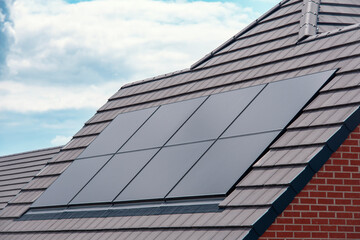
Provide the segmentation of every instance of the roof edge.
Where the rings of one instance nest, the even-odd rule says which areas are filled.
[[[298,193],[300,193],[310,181],[314,175],[318,172],[331,156],[337,150],[360,123],[360,107],[358,107],[344,122],[339,128],[327,141],[321,150],[311,158],[302,172],[292,180],[287,190],[274,201],[268,211],[253,224],[252,228],[248,235],[243,238],[244,239],[257,239],[261,237],[272,224],[275,220],[287,207],[291,203]],[[254,231],[258,235],[254,238]]]
[[[226,41],[218,47],[190,66],[190,70],[194,69],[211,58],[212,56],[232,43],[239,37],[247,32],[257,25],[258,23],[266,18],[279,9],[279,8],[290,0],[282,0],[282,1],[266,12],[239,32]]]
[[[6,157],[19,156],[25,154],[40,152],[50,150],[61,149],[66,145],[61,145],[59,146],[44,148],[33,150],[17,153],[5,155],[1,155],[0,158],[0,159]]]

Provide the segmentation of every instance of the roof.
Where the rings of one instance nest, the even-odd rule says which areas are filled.
[[[350,133],[360,122],[360,44],[359,3],[355,0],[321,0],[318,10],[317,28],[315,32],[307,31],[305,35],[299,35],[303,22],[314,25],[313,19],[304,17],[310,2],[319,3],[318,1],[302,0],[284,0],[259,19],[188,69],[125,85],[110,98],[59,153],[51,159],[39,174],[16,197],[22,201],[11,201],[0,213],[0,236],[27,239],[72,239],[76,238],[87,239],[220,239],[257,239],[303,187]],[[45,191],[48,186],[110,123],[118,114],[208,95],[306,75],[334,69],[338,69],[334,77],[321,90],[286,129],[279,139],[270,146],[266,154],[254,164],[230,194],[221,202],[222,211],[214,212],[190,212],[161,213],[147,212],[135,215],[99,215],[88,213],[82,216],[66,217],[57,216],[50,219],[19,219],[29,208],[35,199],[31,193]]]
[[[40,171],[46,164],[50,160],[59,152],[62,146],[58,146],[60,147],[49,148],[17,154],[9,155],[0,157],[0,210],[4,208],[7,204],[9,202],[19,193],[21,189],[25,189],[28,187],[27,185]],[[31,194],[34,200],[42,193],[38,192],[36,195],[33,191]]]

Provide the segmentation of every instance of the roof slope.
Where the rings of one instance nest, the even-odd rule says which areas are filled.
[[[0,157],[0,210],[4,208],[8,202],[12,200],[29,181],[45,166],[48,161],[60,151],[61,147],[53,147],[55,148],[50,148],[34,151]],[[35,199],[40,195],[32,192],[33,199]]]
[[[343,27],[358,23],[360,22],[360,2],[356,0],[347,0],[343,1],[333,0],[321,0],[321,4],[319,14],[319,18],[318,27],[320,33],[330,31],[336,28],[343,28]]]
[[[24,197],[24,204],[9,205],[0,214],[0,236],[9,238],[34,239],[100,239],[239,239],[243,238],[256,239],[299,191],[359,122],[360,90],[360,24],[354,25],[310,37],[298,43],[298,35],[303,4],[302,0],[283,1],[267,14],[189,69],[149,79],[124,86],[110,98],[61,151],[29,185],[44,190],[96,137],[119,113],[126,112],[230,90],[237,89],[333,69],[339,69],[334,77],[320,92],[268,151],[239,183],[236,188],[220,205],[225,209],[221,212],[201,213],[148,215],[140,216],[117,216],[87,217],[23,221],[12,221],[27,211],[33,199]]]

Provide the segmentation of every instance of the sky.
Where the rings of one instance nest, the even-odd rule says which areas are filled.
[[[206,1],[188,0],[85,0],[0,0],[0,156],[66,144],[76,132],[80,130],[86,121],[123,85],[127,83],[186,68],[227,40],[279,2],[281,0],[244,0],[222,1],[210,0]]]

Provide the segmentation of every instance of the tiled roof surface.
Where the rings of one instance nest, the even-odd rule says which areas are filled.
[[[360,22],[360,2],[356,0],[348,0],[344,1],[334,0],[321,0],[321,4],[319,14],[319,20],[318,24],[319,32],[325,32],[333,30],[335,28],[343,28],[343,27],[358,23]]]
[[[54,147],[56,148],[51,148],[35,151],[11,155],[0,157],[0,211],[6,206],[8,202],[22,202],[23,195],[28,197],[30,199],[35,200],[39,195],[39,193],[33,192],[23,192],[16,200],[12,200],[20,191],[22,189],[27,188],[26,185],[34,176],[38,174],[41,169],[45,166],[48,161],[60,151],[61,147]]]
[[[0,212],[0,239],[7,239],[243,239],[256,239],[304,186],[359,122],[360,90],[360,25],[343,26],[351,24],[357,21],[354,13],[351,23],[341,26],[332,26],[324,24],[323,16],[334,17],[345,23],[348,16],[340,11],[354,12],[358,4],[356,0],[345,0],[338,4],[330,4],[339,1],[321,0],[319,27],[323,34],[314,35],[298,43],[298,36],[303,4],[303,0],[285,0],[245,30],[189,69],[145,80],[124,86],[110,98],[61,151],[26,188],[35,190],[31,193],[24,191],[20,193],[19,198]],[[276,81],[332,69],[339,69],[334,77],[320,92],[258,162],[250,170],[237,185],[233,192],[219,205],[225,208],[222,212],[112,217],[97,217],[18,221],[13,221],[29,209],[31,202],[74,160],[119,113],[126,112],[230,90]],[[323,14],[330,11],[337,14]]]

